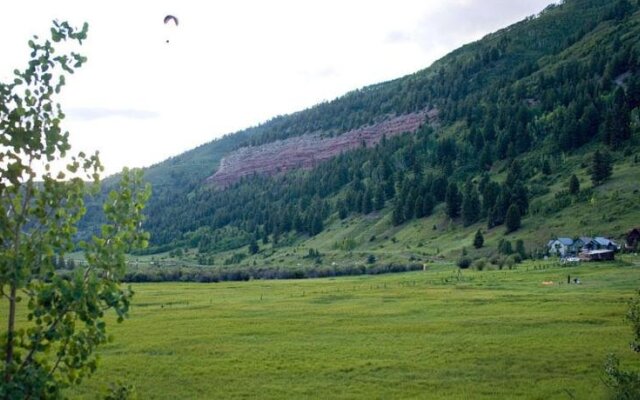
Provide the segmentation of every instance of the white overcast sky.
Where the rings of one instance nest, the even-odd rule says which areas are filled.
[[[105,1],[67,0],[21,0],[5,2],[2,7],[3,20],[0,26],[0,81],[12,79],[11,70],[24,67],[28,59],[27,41],[35,34],[47,35],[53,19],[67,20],[74,25],[90,24],[88,41],[78,50],[89,58],[88,63],[69,80],[60,100],[66,113],[65,129],[70,130],[73,150],[100,151],[107,174],[119,171],[124,166],[137,167],[150,165],[226,134],[261,123],[277,115],[292,113],[367,85],[400,77],[424,68],[453,49],[540,11],[554,1],[548,0],[297,0],[172,1],[114,0]],[[167,13],[179,17],[179,26],[165,25],[162,20]]]

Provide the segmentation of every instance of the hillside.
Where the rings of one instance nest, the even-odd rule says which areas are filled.
[[[219,139],[147,169],[146,177],[154,186],[154,195],[148,207],[146,227],[151,233],[153,259],[190,265],[213,265],[222,268],[246,268],[251,266],[336,268],[348,264],[422,263],[437,258],[457,260],[463,252],[473,259],[495,257],[501,240],[522,241],[525,256],[541,254],[550,236],[604,235],[619,238],[631,227],[640,225],[637,178],[640,166],[636,155],[640,142],[640,5],[624,0],[569,0],[452,52],[428,68],[405,77],[353,91],[337,99]],[[592,159],[597,152],[611,167],[613,173],[596,176]],[[472,251],[473,237],[479,229],[485,236],[485,247]],[[567,190],[572,174],[579,180],[578,192]],[[99,221],[92,209],[86,223],[91,227]],[[425,119],[426,110],[437,110],[437,124],[433,114]],[[516,214],[520,223],[514,230],[512,224]]]
[[[245,177],[255,174],[270,176],[279,173],[297,169],[313,169],[323,162],[335,157],[341,153],[361,147],[372,147],[379,143],[384,136],[388,138],[405,133],[413,133],[423,124],[429,121],[434,122],[438,111],[434,109],[404,115],[389,117],[377,123],[349,131],[338,136],[327,137],[320,133],[316,134],[306,134],[256,146],[246,146],[232,152],[222,159],[216,172],[206,180],[220,188],[225,188]]]

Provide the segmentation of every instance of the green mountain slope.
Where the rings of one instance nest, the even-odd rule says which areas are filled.
[[[439,256],[457,260],[464,247],[470,258],[491,257],[502,240],[522,240],[528,253],[538,250],[553,236],[607,235],[619,238],[627,229],[640,224],[638,165],[640,84],[640,15],[638,3],[624,0],[569,0],[457,50],[426,69],[405,77],[352,92],[340,98],[217,140],[147,169],[146,177],[155,187],[146,225],[152,236],[151,254],[172,251],[170,258],[193,264],[290,266],[317,265],[329,268],[348,263],[378,264],[424,262]],[[416,132],[382,140],[378,145],[345,153],[311,170],[299,170],[272,176],[252,175],[224,190],[203,183],[230,151],[314,132],[335,136],[389,117],[433,108],[438,110],[438,123],[425,125]],[[612,172],[592,181],[593,155],[596,151],[612,164]],[[479,229],[484,233],[485,247],[472,251],[473,237]],[[570,192],[568,182],[573,174],[578,178],[580,189]],[[514,224],[516,213],[522,224]]]

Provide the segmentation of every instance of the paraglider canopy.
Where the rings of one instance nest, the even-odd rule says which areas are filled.
[[[176,17],[172,15],[166,15],[164,18],[164,24],[168,24],[168,23],[172,22],[177,26],[179,25],[179,21],[178,21],[177,17]]]

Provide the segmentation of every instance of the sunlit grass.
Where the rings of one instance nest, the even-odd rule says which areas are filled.
[[[626,302],[640,285],[640,270],[629,264],[598,264],[569,268],[531,263],[512,271],[465,271],[459,274],[447,266],[424,272],[299,281],[259,281],[212,284],[170,283],[134,285],[136,296],[130,319],[121,324],[109,324],[116,341],[102,349],[99,372],[73,394],[90,399],[109,382],[121,378],[135,385],[140,398],[365,398],[603,398],[602,365],[607,352],[616,352],[628,366],[637,361],[628,349],[631,331],[623,322]],[[568,275],[582,279],[582,285],[566,285]]]

